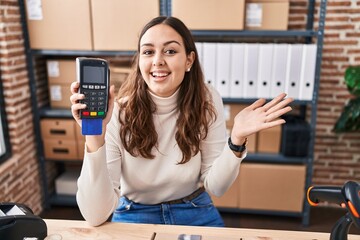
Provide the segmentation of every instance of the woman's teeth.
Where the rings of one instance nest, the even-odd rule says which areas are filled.
[[[152,75],[154,77],[164,77],[169,75],[169,73],[157,73],[153,72]]]

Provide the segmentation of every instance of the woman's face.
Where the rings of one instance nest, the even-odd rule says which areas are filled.
[[[150,91],[154,94],[161,97],[166,97],[170,96],[178,89],[184,78],[185,73],[191,66],[194,60],[195,54],[193,51],[188,56],[186,53],[184,44],[182,38],[174,29],[167,25],[163,24],[158,24],[147,30],[140,40],[139,67],[142,75]]]

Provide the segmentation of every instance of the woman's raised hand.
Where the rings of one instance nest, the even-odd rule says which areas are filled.
[[[241,111],[236,115],[234,119],[234,123],[231,134],[231,139],[234,144],[239,145],[243,144],[246,137],[259,131],[283,124],[285,123],[285,120],[278,118],[293,109],[288,105],[294,100],[291,98],[285,98],[287,94],[282,93],[267,103],[265,105],[266,99],[260,99],[256,101],[252,104]]]

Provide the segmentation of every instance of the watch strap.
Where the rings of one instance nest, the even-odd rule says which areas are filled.
[[[245,142],[241,145],[236,145],[232,143],[231,138],[230,136],[228,139],[228,144],[230,149],[233,151],[241,153],[245,151],[246,149],[246,147],[248,139],[246,138],[245,137]]]

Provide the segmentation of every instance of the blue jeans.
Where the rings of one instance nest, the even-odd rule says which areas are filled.
[[[195,198],[186,202],[178,204],[162,204],[148,205],[136,203],[124,197],[120,198],[118,207],[114,212],[112,218],[112,222],[140,223],[151,224],[162,224],[181,225],[204,226],[210,226],[223,227],[224,223],[219,213],[207,192],[204,192]]]

